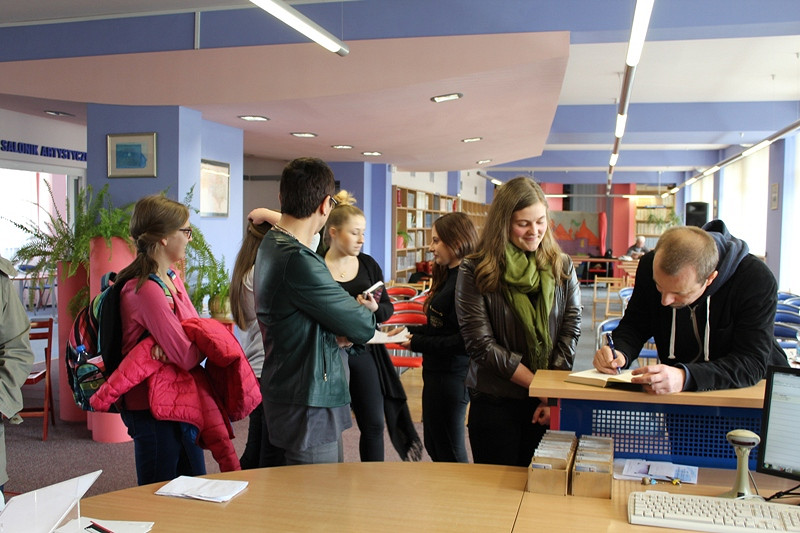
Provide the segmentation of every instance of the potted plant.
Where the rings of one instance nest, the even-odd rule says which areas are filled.
[[[93,238],[102,237],[110,247],[113,237],[124,239],[132,249],[129,236],[129,224],[133,205],[122,208],[113,207],[107,184],[95,195],[91,185],[77,191],[73,218],[68,200],[66,206],[66,216],[56,207],[53,212],[38,206],[45,214],[45,223],[40,227],[33,219],[23,223],[5,219],[29,235],[29,241],[19,249],[14,258],[14,262],[31,265],[27,272],[31,278],[42,284],[51,283],[60,266],[64,269],[64,279],[75,277],[82,269],[85,278],[89,270],[90,243]],[[82,287],[69,301],[68,308],[72,316],[89,302],[88,286],[84,283]],[[46,182],[51,202],[55,205],[52,187]]]
[[[407,231],[402,228],[398,221],[397,228],[397,240],[396,247],[397,249],[406,248],[408,243],[411,239],[411,238]]]
[[[192,239],[186,249],[185,275],[191,300],[198,312],[202,312],[204,300],[208,296],[208,309],[213,318],[226,318],[230,313],[230,276],[225,267],[224,255],[217,259],[212,252],[209,245],[201,230],[192,224]]]

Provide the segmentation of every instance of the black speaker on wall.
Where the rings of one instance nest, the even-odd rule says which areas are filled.
[[[685,205],[685,224],[688,226],[694,226],[701,227],[708,222],[708,216],[709,204],[705,202],[690,202]]]

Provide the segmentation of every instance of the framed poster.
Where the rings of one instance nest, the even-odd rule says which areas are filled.
[[[156,158],[156,132],[150,133],[112,134],[107,134],[107,164],[109,178],[130,177],[156,177],[157,173]]]
[[[210,217],[227,217],[229,213],[229,196],[230,164],[208,160],[201,160],[200,193],[200,215]]]

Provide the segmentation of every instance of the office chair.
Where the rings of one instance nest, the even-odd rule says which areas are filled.
[[[417,291],[415,288],[406,286],[399,285],[395,285],[386,288],[386,290],[391,299],[394,301],[404,300],[412,298],[417,295]]]
[[[23,388],[45,381],[43,406],[39,407],[24,408],[20,413],[23,418],[30,417],[43,417],[43,435],[42,440],[46,442],[48,435],[48,417],[55,426],[55,417],[51,378],[51,354],[53,331],[53,317],[48,319],[32,321],[29,334],[32,341],[39,340],[46,340],[44,351],[45,357],[43,369],[36,368],[32,369],[24,384]]]
[[[417,368],[422,366],[422,357],[417,355],[412,355],[413,353],[402,345],[393,343],[389,343],[385,345],[389,352],[390,358],[394,366],[400,368],[404,367],[408,368],[412,367]],[[402,311],[394,313],[389,319],[380,324],[383,330],[384,326],[397,327],[415,325],[423,325],[427,324],[427,318],[425,314],[414,311]]]
[[[775,323],[785,324],[800,325],[800,314],[788,311],[778,310],[775,317]]]
[[[785,300],[782,302],[778,302],[776,307],[777,311],[783,311],[792,313],[800,315],[800,306],[794,304],[784,303],[789,300]]]

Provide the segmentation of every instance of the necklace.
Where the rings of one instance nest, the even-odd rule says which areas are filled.
[[[299,239],[289,231],[277,224],[274,224],[272,228],[287,235],[299,241]]]

